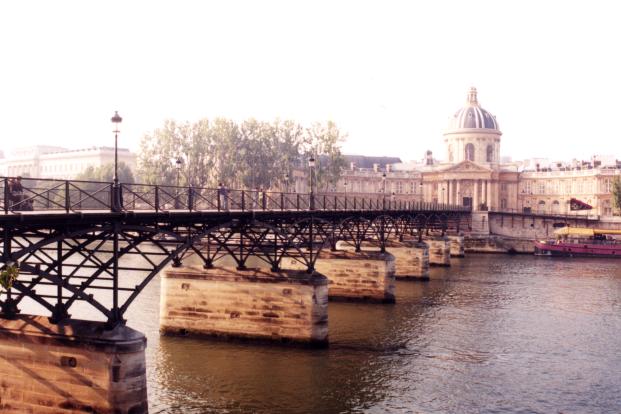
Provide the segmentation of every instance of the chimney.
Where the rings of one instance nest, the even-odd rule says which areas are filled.
[[[379,165],[378,163],[374,163],[373,166],[373,170],[374,172],[378,172],[379,170]]]

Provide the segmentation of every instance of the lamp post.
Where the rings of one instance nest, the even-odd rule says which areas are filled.
[[[348,184],[346,180],[344,183],[344,191],[346,195],[347,193]]]
[[[315,163],[315,159],[316,158],[313,157],[309,158],[308,163],[310,171],[310,185],[309,204],[310,210],[314,210],[315,208],[314,195],[314,179]]]
[[[111,206],[113,211],[120,211],[121,207],[120,192],[118,174],[118,141],[119,125],[122,121],[122,117],[118,113],[116,110],[115,113],[111,119],[111,121],[114,125],[115,142],[114,151],[114,173],[113,182],[112,197],[113,195]]]
[[[284,178],[285,184],[285,189],[284,187],[285,193],[287,193],[289,192],[289,174],[287,173]]]
[[[442,195],[441,204],[445,204],[445,189],[446,188],[442,187]]]
[[[178,157],[175,161],[176,174],[176,178],[175,199],[175,208],[178,209],[179,207],[179,192],[180,178],[180,174],[183,163],[182,157]]]
[[[422,177],[421,180],[419,184],[419,193],[420,197],[419,199],[421,203],[424,201],[423,186]],[[415,196],[414,201],[416,201],[416,197]],[[415,187],[414,188],[415,190]]]
[[[385,204],[386,199],[385,194],[386,196],[386,175],[385,171],[382,175],[382,184],[383,202],[383,209],[387,208],[386,207]]]

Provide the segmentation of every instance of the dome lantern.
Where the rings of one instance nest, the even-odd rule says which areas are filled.
[[[476,87],[471,87],[468,92],[466,105],[457,111],[449,120],[448,130],[461,129],[488,129],[499,130],[498,124],[495,116],[480,106],[478,100]]]

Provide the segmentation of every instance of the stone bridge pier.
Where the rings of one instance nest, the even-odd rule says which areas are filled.
[[[419,242],[417,238],[413,238],[402,241],[391,240],[385,241],[385,247],[387,252],[394,256],[395,280],[429,280],[429,246],[423,242]],[[360,248],[365,252],[380,252],[379,242],[363,241]],[[341,249],[349,251],[354,251],[354,246],[344,242],[340,242],[336,245]]]
[[[322,347],[328,344],[328,281],[320,272],[309,273],[299,270],[283,270],[275,272],[262,268],[249,268],[241,270],[234,267],[214,267],[206,269],[201,266],[185,265],[164,271],[161,278],[160,330],[163,335],[187,335],[293,343]]]
[[[328,297],[332,300],[359,301],[382,303],[395,303],[395,257],[389,253],[366,251],[356,253],[352,251],[339,249],[341,244],[339,243],[336,251],[322,250],[315,264],[315,269],[328,278]],[[304,265],[292,259],[287,259],[283,266],[293,268],[300,268]]]
[[[106,328],[104,323],[69,319],[54,325],[45,316],[18,315],[14,320],[0,319],[0,370],[3,374],[0,383],[0,413],[51,413],[66,414],[87,412],[109,414],[140,414],[148,412],[145,356],[146,339],[143,334],[123,325],[111,330]]]
[[[450,246],[450,257],[465,257],[465,246],[464,237],[461,233],[457,235],[449,235],[447,236],[449,240]]]
[[[429,264],[432,266],[439,266],[448,267],[451,265],[450,256],[451,246],[449,238],[446,236],[439,236],[429,236],[424,238],[424,240],[429,246]]]

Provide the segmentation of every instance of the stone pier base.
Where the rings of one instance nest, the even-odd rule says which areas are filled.
[[[449,240],[450,244],[450,257],[465,257],[465,243],[463,235],[450,235],[452,236],[447,236]]]
[[[395,303],[395,257],[388,253],[365,251],[357,253],[350,251],[331,251],[323,250],[315,264],[316,270],[327,277],[329,281],[328,294],[330,299],[390,303]],[[300,264],[289,259],[284,267],[299,267]]]
[[[398,280],[429,280],[429,248],[427,244],[423,242],[418,242],[418,240],[405,240],[401,242],[391,240],[386,242],[386,250],[395,257],[395,278]],[[366,252],[379,252],[379,247],[378,243],[366,242],[361,243],[361,249]],[[340,249],[350,251],[354,251],[354,246],[340,241],[336,246]]]
[[[0,320],[0,413],[67,413],[139,414],[148,412],[145,358],[146,339],[143,334],[127,327],[118,327],[113,330],[105,330],[103,323],[77,320],[69,320],[57,325],[48,322],[48,318],[40,316],[19,315],[16,320]]]
[[[402,242],[392,242],[387,247],[388,251],[395,256],[395,275],[397,280],[429,280],[429,268],[430,264],[429,257],[429,247],[425,242],[411,241],[406,241]]]
[[[326,345],[328,340],[328,280],[319,273],[309,274],[304,271],[288,270],[274,272],[264,269],[252,269],[240,270],[230,267],[216,267],[209,269],[190,267],[168,269],[161,277],[160,329],[163,334],[209,336],[299,343],[320,346]]]
[[[450,266],[450,243],[448,237],[438,236],[433,236],[435,237],[430,237],[424,240],[429,246],[429,264],[432,266]]]

